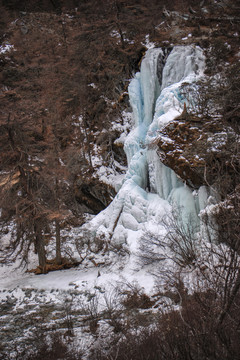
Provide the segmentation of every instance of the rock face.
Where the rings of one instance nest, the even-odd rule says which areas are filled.
[[[188,183],[191,187],[198,187],[204,184],[204,172],[205,160],[200,156],[196,146],[196,142],[199,146],[200,144],[199,138],[201,137],[201,141],[202,143],[206,141],[206,135],[202,136],[202,130],[198,127],[194,126],[189,122],[178,119],[171,122],[165,126],[157,140],[158,152],[161,161],[167,166],[174,170],[177,175]]]
[[[115,190],[111,186],[96,179],[92,178],[83,182],[75,184],[75,197],[78,202],[81,206],[83,211],[87,212],[91,214],[97,214],[108,206],[116,194]]]
[[[234,134],[230,132],[220,121],[216,121],[195,117],[183,112],[180,116],[166,125],[162,130],[157,140],[158,154],[162,162],[167,166],[174,170],[174,172],[192,188],[198,188],[202,185],[213,185],[217,180],[223,171],[223,167],[228,168],[228,173],[231,174],[231,166],[229,162],[229,155],[231,158],[235,150],[227,145],[233,141]]]

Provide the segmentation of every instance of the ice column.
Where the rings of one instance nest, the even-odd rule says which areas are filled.
[[[133,156],[145,146],[145,139],[148,128],[152,120],[155,109],[155,103],[160,91],[160,86],[157,74],[159,67],[158,63],[164,56],[162,49],[151,49],[146,54],[141,65],[141,71],[137,73],[132,81],[131,81],[128,89],[130,102],[133,112],[134,121],[135,127],[128,136],[125,142],[124,147],[127,156],[128,164],[129,166]]]
[[[179,208],[184,222],[187,222],[187,218],[193,218],[198,223],[198,213],[203,204],[199,205],[198,195],[193,196],[192,191],[177,176],[173,170],[162,164],[153,145],[159,131],[183,111],[184,103],[188,101],[181,95],[181,85],[185,82],[191,83],[197,80],[202,75],[204,68],[204,56],[202,51],[199,47],[193,46],[176,46],[169,54],[162,72],[162,76],[161,91],[155,103],[155,111],[152,122],[149,126],[146,137],[146,145],[150,148],[147,152],[147,158],[151,192],[156,192],[161,198],[166,199],[173,205]]]
[[[152,121],[154,110],[155,112],[155,103],[160,91],[160,86],[157,74],[159,70],[158,62],[163,62],[162,59],[164,56],[162,49],[151,49],[146,54],[141,65],[141,70],[130,83],[129,88],[129,94],[130,102],[133,112],[135,128],[130,133],[125,141],[124,148],[127,158],[129,168],[125,180],[132,178],[138,185],[145,189],[148,181],[148,172],[145,143],[145,139],[148,127]]]

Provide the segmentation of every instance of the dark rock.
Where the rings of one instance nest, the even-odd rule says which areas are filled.
[[[225,141],[231,141],[224,128],[223,124],[218,121],[213,121],[213,119],[207,119],[195,118],[183,111],[179,117],[171,122],[162,130],[157,142],[158,148],[158,153],[161,160],[164,164],[174,170],[176,174],[190,186],[196,188],[204,184],[211,185],[215,183],[220,175],[219,172],[223,166],[227,167],[227,158],[232,154],[227,154],[226,149]]]
[[[75,196],[76,200],[80,203],[84,210],[92,214],[97,214],[108,206],[112,200],[116,193],[113,187],[100,181],[93,178],[76,184],[75,191]]]

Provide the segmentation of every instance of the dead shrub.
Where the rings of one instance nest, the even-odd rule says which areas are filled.
[[[199,227],[197,223],[189,216],[187,220],[181,216],[181,209],[174,209],[171,215],[162,219],[162,230],[159,234],[153,233],[147,229],[141,239],[139,255],[140,262],[145,265],[156,263],[160,264],[163,260],[170,259],[175,263],[181,267],[190,266],[194,263],[197,257],[197,246],[196,233]]]
[[[232,313],[221,325],[218,321],[219,303],[215,296],[214,291],[210,292],[203,292],[197,293],[189,297],[183,302],[181,311],[173,310],[166,314],[160,314],[158,323],[151,327],[140,330],[136,332],[130,331],[117,344],[110,346],[107,353],[101,349],[96,353],[91,355],[91,360],[109,360],[113,359],[118,360],[187,360],[185,359],[198,360],[209,359],[216,360],[220,359],[225,360],[237,360],[239,355],[240,347],[238,336],[239,326],[239,314],[236,313],[240,300],[240,296]],[[233,319],[233,315],[238,317]]]
[[[150,308],[154,305],[154,301],[152,301],[148,295],[138,290],[133,290],[135,291],[129,291],[125,293],[125,297],[122,301],[122,305],[123,304],[125,308],[130,309],[138,308],[141,309],[146,309]]]

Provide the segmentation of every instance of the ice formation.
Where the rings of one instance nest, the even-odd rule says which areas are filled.
[[[125,140],[124,149],[126,153],[128,164],[128,170],[118,193],[112,203],[86,226],[94,236],[102,235],[114,242],[121,243],[127,242],[131,248],[131,238],[137,238],[131,234],[137,231],[141,232],[146,227],[153,228],[158,223],[158,231],[161,231],[161,219],[170,212],[172,207],[179,208],[182,220],[187,223],[190,218],[196,225],[199,221],[198,213],[206,206],[207,198],[207,192],[205,187],[201,187],[198,191],[193,191],[177,177],[173,170],[162,164],[153,145],[159,131],[183,111],[185,100],[181,94],[180,89],[183,82],[193,83],[202,75],[204,67],[204,56],[202,51],[198,46],[191,45],[189,46],[176,46],[169,52],[159,49],[152,49],[148,50],[141,64],[141,68],[129,85],[129,96],[134,118],[134,127]]]

